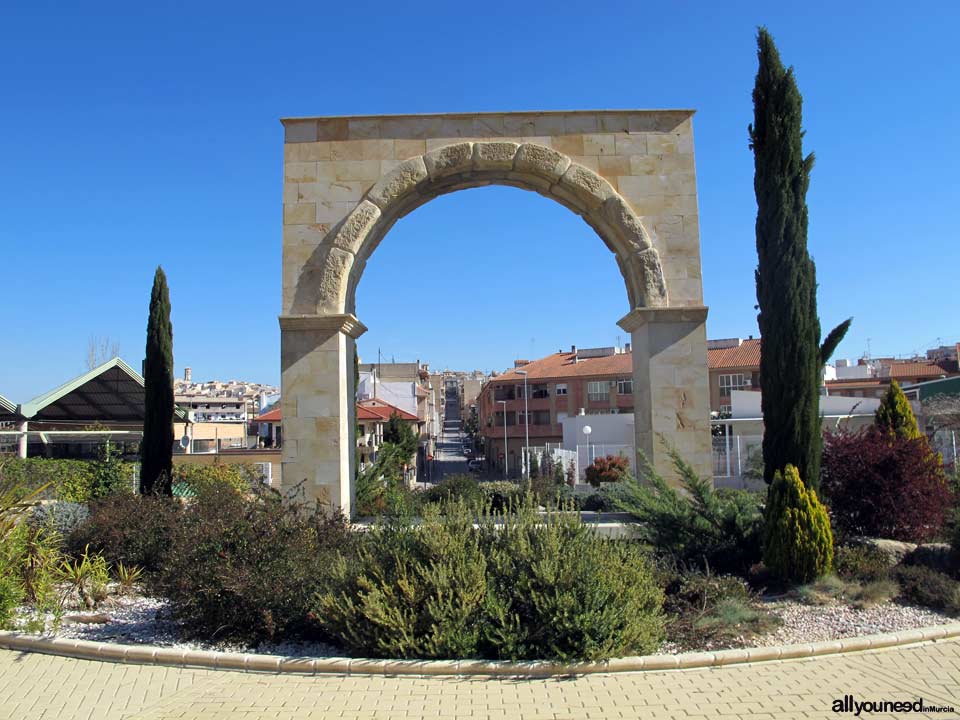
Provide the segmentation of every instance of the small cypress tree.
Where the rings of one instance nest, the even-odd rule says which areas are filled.
[[[764,477],[767,483],[788,464],[796,465],[807,484],[814,488],[818,485],[822,440],[819,412],[819,387],[822,368],[849,329],[849,319],[830,332],[821,345],[816,299],[816,269],[807,249],[808,213],[805,198],[814,161],[814,154],[802,155],[802,99],[791,68],[784,68],[770,33],[761,27],[757,36],[759,67],[753,92],[755,118],[748,131],[755,160],[755,191],[758,208],[756,223],[758,323],[762,339],[760,372],[762,393]]]
[[[777,471],[769,490],[765,521],[764,564],[782,580],[793,583],[804,583],[809,582],[831,571],[833,559],[833,538],[828,515],[824,506],[818,499],[815,491],[804,486],[796,467],[789,464],[783,472]]]
[[[884,395],[880,405],[875,414],[875,423],[878,428],[908,439],[915,439],[922,436],[910,404],[896,380],[891,380],[890,386]]]
[[[145,396],[145,414],[141,446],[140,491],[144,494],[156,494],[172,495],[172,467],[174,406],[172,332],[169,293],[164,271],[159,266],[155,273],[151,297],[147,330],[146,355],[144,366]]]

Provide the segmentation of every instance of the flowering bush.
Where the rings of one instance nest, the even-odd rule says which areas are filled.
[[[597,457],[591,465],[584,470],[587,482],[594,487],[599,488],[602,483],[618,482],[627,477],[630,471],[629,463],[626,457],[620,456],[607,455],[606,457]]]
[[[825,439],[821,485],[824,497],[831,511],[834,526],[840,534],[868,536],[914,542],[925,542],[939,535],[951,506],[952,493],[940,459],[931,449],[925,437],[911,438],[874,428],[869,428],[860,432],[828,434]]]

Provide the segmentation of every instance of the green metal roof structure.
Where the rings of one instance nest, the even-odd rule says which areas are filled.
[[[41,422],[110,422],[143,424],[144,416],[144,378],[121,359],[116,357],[80,376],[18,407],[18,412],[24,419]],[[176,408],[175,419],[181,422],[187,421],[186,411]]]
[[[910,397],[915,397],[921,401],[923,401],[938,395],[943,395],[960,396],[960,376],[953,376],[914,384],[903,388],[904,392]]]
[[[11,421],[20,419],[16,404],[6,398],[2,395],[0,395],[0,421]]]

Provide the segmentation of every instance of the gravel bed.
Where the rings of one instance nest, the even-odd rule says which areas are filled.
[[[67,611],[57,637],[126,644],[144,644],[185,649],[317,657],[344,656],[343,651],[332,645],[320,642],[299,642],[265,643],[254,648],[237,644],[183,640],[178,635],[177,626],[168,617],[166,600],[140,596],[109,597],[93,614],[75,610]],[[858,609],[845,604],[807,605],[791,599],[777,599],[761,602],[760,606],[778,616],[782,624],[771,632],[759,636],[729,638],[722,642],[707,642],[699,650],[711,651],[729,648],[759,647],[824,641],[903,630],[955,622],[955,618],[933,610],[894,602],[885,602],[866,609]],[[105,614],[111,619],[105,623],[89,624],[67,620],[66,616]],[[694,650],[668,641],[658,651],[663,654],[675,654]]]
[[[296,641],[273,643],[264,643],[254,648],[239,644],[213,641],[185,640],[179,636],[177,625],[169,619],[167,600],[140,596],[111,596],[94,611],[66,610],[61,626],[55,635],[64,638],[124,644],[145,644],[191,650],[255,653],[300,657],[304,656],[315,657],[344,656],[343,652],[333,645],[320,642]],[[104,623],[84,623],[68,620],[69,615],[96,615],[107,614],[111,621]]]
[[[775,600],[763,605],[780,617],[782,624],[776,630],[755,638],[751,643],[753,647],[826,641],[882,633],[893,632],[956,622],[956,618],[930,609],[888,601],[865,609],[858,609],[842,603],[822,605],[808,605],[792,600]]]

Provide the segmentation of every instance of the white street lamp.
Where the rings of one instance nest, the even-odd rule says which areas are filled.
[[[590,425],[585,425],[582,430],[582,431],[586,437],[588,445],[588,464],[592,465],[593,460],[592,453],[592,446],[590,442],[590,436],[592,432],[592,429]]]
[[[504,447],[503,451],[504,455],[504,480],[507,480],[508,459],[507,438],[507,430],[506,407],[507,401],[499,399],[498,404],[502,405],[502,409],[504,426]]]
[[[524,472],[525,478],[529,479],[530,450],[529,447],[529,416],[528,407],[527,372],[522,370],[516,370],[516,374],[522,375],[524,379],[525,435],[525,451]]]

